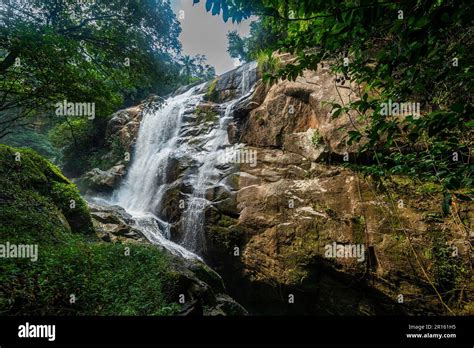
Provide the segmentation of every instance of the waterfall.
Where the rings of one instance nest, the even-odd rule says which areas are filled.
[[[139,130],[134,153],[134,160],[124,181],[119,189],[113,194],[112,203],[125,208],[134,218],[137,227],[147,238],[150,242],[165,247],[173,253],[188,258],[197,258],[197,256],[170,240],[170,227],[168,223],[157,217],[154,213],[155,209],[161,204],[162,194],[167,185],[167,172],[170,156],[176,148],[183,115],[187,107],[192,109],[201,100],[201,96],[193,96],[196,87],[183,94],[168,99],[162,109],[146,113],[143,118]]]
[[[241,66],[236,74],[241,74],[240,84],[236,88],[240,95],[233,100],[219,105],[216,119],[202,120],[196,114],[196,108],[204,98],[203,85],[197,86],[180,95],[169,98],[160,110],[147,112],[143,117],[134,149],[133,159],[126,177],[119,188],[114,193],[111,203],[123,207],[136,220],[136,225],[152,243],[162,245],[174,253],[189,258],[195,258],[204,253],[206,249],[204,232],[205,210],[213,203],[206,200],[206,193],[216,185],[229,170],[219,166],[219,159],[230,146],[227,133],[227,128],[232,119],[235,104],[249,96],[253,87],[249,75],[251,70],[257,66],[253,63]],[[182,193],[186,198],[179,225],[181,236],[179,245],[171,241],[170,224],[161,215],[164,198],[168,190],[175,187],[178,180],[180,185],[186,185],[190,192]],[[175,161],[186,164],[185,173],[177,178],[170,175]]]
[[[140,126],[135,149],[134,160],[124,183],[116,194],[116,203],[131,213],[153,212],[156,207],[161,203],[161,192],[166,184],[167,169],[170,156],[176,147],[186,104],[191,107],[196,105],[201,96],[193,96],[194,88],[185,93],[167,100],[164,107],[158,111],[145,114]]]

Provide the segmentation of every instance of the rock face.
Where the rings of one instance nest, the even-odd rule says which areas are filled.
[[[110,194],[119,184],[126,173],[133,151],[133,147],[137,137],[141,121],[144,114],[150,107],[158,107],[161,103],[160,97],[152,96],[141,103],[140,105],[121,110],[113,114],[107,126],[106,133],[106,143],[109,143],[110,150],[101,159],[107,163],[112,163],[111,167],[106,169],[94,168],[75,181],[82,192],[87,195],[97,195]]]
[[[469,272],[473,217],[473,205],[457,201],[451,207],[463,222],[462,226],[450,216],[442,216],[440,205],[443,196],[430,185],[419,187],[406,178],[392,178],[382,188],[371,180],[342,167],[340,163],[354,158],[357,146],[347,146],[346,133],[362,125],[355,115],[345,115],[333,120],[329,103],[343,104],[356,98],[353,86],[339,86],[328,69],[320,68],[317,73],[308,72],[294,82],[282,81],[270,88],[258,82],[253,95],[235,107],[233,124],[228,129],[229,139],[235,143],[242,142],[258,155],[257,166],[242,162],[228,178],[232,190],[222,197],[222,192],[214,190],[208,198],[214,203],[206,214],[207,261],[222,275],[237,299],[254,313],[360,314],[364,315],[405,313],[412,314],[469,313],[472,309],[469,294],[473,287]],[[456,303],[454,294],[460,295],[464,300]],[[359,254],[351,254],[358,246]]]
[[[144,101],[141,105],[118,111],[114,114],[109,122],[106,132],[106,138],[118,138],[121,144],[127,151],[131,151],[134,142],[138,133],[139,128],[141,119],[143,115],[143,111],[146,104]]]
[[[293,152],[299,153],[316,161],[323,153],[337,157],[356,151],[356,145],[347,146],[346,135],[347,131],[356,130],[359,124],[356,115],[350,114],[336,118],[332,117],[330,103],[344,104],[357,99],[353,86],[339,85],[327,67],[320,67],[318,73],[308,72],[294,81],[282,81],[269,88],[261,85],[257,86],[255,93],[247,103],[253,108],[248,114],[248,105],[246,110],[237,110],[237,112],[245,122],[241,122],[242,131],[239,141],[251,146],[281,148]],[[316,150],[308,151],[312,144]]]
[[[344,167],[343,162],[355,162],[358,145],[347,145],[347,132],[365,125],[355,114],[344,114],[334,119],[331,114],[331,103],[344,104],[357,98],[357,86],[340,84],[326,66],[319,66],[317,72],[308,72],[294,81],[281,81],[270,87],[260,81],[254,67],[246,66],[197,88],[204,98],[196,104],[187,105],[177,143],[181,150],[171,154],[167,164],[165,184],[159,187],[163,198],[152,213],[171,225],[171,239],[184,245],[190,225],[200,223],[185,215],[183,209],[190,201],[203,202],[204,218],[202,257],[223,277],[230,295],[255,314],[340,314],[359,315],[388,314],[473,314],[471,299],[473,287],[470,259],[474,213],[473,205],[456,199],[451,204],[451,215],[445,216],[441,208],[442,194],[436,184],[417,185],[406,178],[395,177],[380,183]],[[218,163],[207,169],[211,141],[222,118],[232,118],[226,126],[229,142],[240,146],[241,160]],[[104,238],[141,240],[140,234],[122,229],[127,217],[120,212],[120,222],[109,223],[108,213],[92,211],[94,218],[104,231]],[[137,119],[118,114],[109,129],[127,144],[133,144]],[[212,180],[200,197],[193,195],[201,182],[199,174],[204,166]],[[115,182],[113,173],[91,173],[98,184],[111,188]],[[248,88],[248,84],[254,85],[253,93],[231,105]],[[217,295],[223,302],[219,308],[233,307],[226,296]],[[223,140],[221,149],[228,146]]]
[[[93,223],[97,234],[103,241],[110,242],[129,242],[133,241],[142,242],[146,242],[147,239],[139,229],[132,227],[133,225],[132,216],[127,213],[123,208],[116,206],[106,207],[95,204],[89,202],[89,206],[93,220]]]
[[[279,150],[258,148],[259,161],[256,167],[241,165],[236,204],[239,211],[238,219],[223,212],[210,214],[208,221],[209,261],[221,275],[228,275],[229,288],[237,288],[239,293],[247,289],[246,299],[254,299],[250,303],[243,301],[251,310],[274,313],[352,314],[443,313],[445,309],[432,295],[432,289],[423,272],[428,272],[432,281],[441,276],[435,272],[439,266],[429,253],[435,248],[448,248],[446,242],[458,248],[461,262],[465,262],[471,248],[465,234],[448,218],[441,218],[438,205],[422,193],[413,197],[403,181],[393,183],[392,191],[397,192],[396,202],[386,193],[377,190],[371,181],[357,176],[354,172],[340,167],[313,163],[300,155]],[[327,247],[335,244],[364,246],[363,252],[355,257],[327,257]],[[460,210],[462,217],[472,216],[472,207],[463,206]],[[294,305],[286,303],[289,295],[295,295]],[[403,295],[404,304],[398,303],[399,295]],[[434,221],[430,220],[431,213],[438,218]],[[234,256],[236,246],[239,254]]]

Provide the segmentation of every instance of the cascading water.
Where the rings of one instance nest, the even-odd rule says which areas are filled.
[[[136,144],[134,160],[124,183],[116,195],[116,203],[132,213],[153,212],[161,202],[161,192],[166,185],[167,168],[170,156],[176,149],[183,116],[186,106],[193,107],[201,100],[200,96],[193,96],[194,88],[183,94],[167,100],[164,108],[154,113],[149,113],[145,115],[141,123]]]
[[[145,114],[140,125],[132,162],[125,180],[114,194],[111,203],[124,207],[133,217],[137,226],[152,243],[161,245],[174,253],[187,258],[196,258],[205,251],[204,222],[206,209],[211,203],[206,198],[206,193],[227,173],[219,167],[219,160],[229,148],[227,128],[232,118],[234,106],[240,101],[250,95],[252,86],[249,79],[250,69],[255,69],[256,65],[252,63],[241,67],[241,81],[238,87],[240,97],[220,106],[218,121],[199,121],[195,112],[198,104],[203,100],[202,85],[192,88],[183,94],[168,99],[164,107],[159,110]],[[192,189],[187,195],[180,226],[182,237],[179,245],[170,241],[170,224],[159,217],[165,195],[176,178],[169,178],[173,163],[176,159],[187,162],[189,171],[186,177],[186,185]]]
[[[232,118],[231,113],[235,104],[238,100],[234,100],[225,107],[224,116],[219,119],[218,127],[212,130],[209,135],[209,139],[202,153],[202,165],[199,171],[192,181],[193,189],[193,193],[189,200],[189,206],[184,215],[184,235],[183,246],[195,252],[204,252],[206,248],[203,231],[204,225],[205,210],[210,203],[205,197],[207,190],[212,187],[219,180],[221,172],[218,168],[219,159],[223,157],[223,153],[229,144],[227,128]]]
[[[197,256],[186,249],[170,241],[170,227],[168,223],[158,218],[154,213],[161,203],[162,193],[167,185],[166,178],[170,155],[175,150],[183,115],[187,107],[194,107],[201,97],[192,95],[195,89],[191,89],[187,92],[167,100],[165,105],[161,110],[146,113],[142,119],[136,143],[134,160],[124,182],[119,189],[113,196],[112,203],[125,208],[133,217],[137,227],[147,238],[150,242],[163,246],[175,254],[188,258],[196,258]]]

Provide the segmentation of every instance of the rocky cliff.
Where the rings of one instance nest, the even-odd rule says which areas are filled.
[[[224,278],[229,293],[253,313],[282,314],[286,313],[321,314],[472,314],[471,293],[473,289],[471,255],[473,236],[474,206],[468,202],[453,200],[447,216],[441,208],[442,194],[436,183],[416,184],[407,178],[395,177],[375,181],[348,168],[347,164],[365,160],[357,157],[357,145],[347,145],[347,132],[361,125],[357,115],[349,114],[336,119],[332,117],[330,103],[344,104],[357,98],[358,86],[342,82],[324,66],[319,66],[317,72],[308,72],[294,81],[281,81],[271,86],[264,84],[255,68],[240,68],[198,88],[196,94],[203,94],[198,104],[188,106],[183,116],[186,122],[181,140],[195,153],[206,150],[205,134],[212,134],[213,127],[230,114],[232,119],[227,125],[228,140],[233,144],[240,144],[237,152],[248,156],[215,165],[216,174],[205,193],[202,257]],[[193,176],[204,165],[194,156],[178,154],[172,156],[168,170],[167,184],[162,201],[154,213],[171,224],[171,238],[178,243],[184,243],[186,232],[182,205],[193,193]],[[133,139],[135,131],[130,132],[129,122],[113,122],[119,125],[114,134],[127,134],[124,138]],[[246,98],[245,85],[255,86]]]
[[[252,96],[235,111],[235,122],[229,130],[232,141],[245,143],[257,156],[256,167],[248,163],[240,164],[238,171],[231,175],[234,186],[231,205],[217,206],[208,212],[207,229],[209,262],[232,283],[248,306],[258,312],[333,314],[454,313],[473,312],[469,297],[473,287],[470,261],[474,212],[473,205],[458,201],[452,203],[452,214],[443,217],[441,205],[443,199],[438,186],[430,182],[418,187],[410,179],[398,177],[387,178],[383,185],[342,166],[356,160],[356,145],[347,146],[347,131],[353,130],[359,122],[355,114],[333,119],[329,103],[343,104],[357,98],[357,86],[338,83],[337,77],[321,65],[316,72],[307,72],[293,82],[282,81],[270,87],[259,81]],[[364,257],[328,257],[328,246],[364,246]]]

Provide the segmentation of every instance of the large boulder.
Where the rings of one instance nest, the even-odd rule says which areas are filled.
[[[143,116],[143,104],[122,110],[115,113],[110,120],[107,127],[106,134],[106,139],[118,139],[125,150],[130,151],[136,139],[140,125],[141,120]]]
[[[163,101],[160,97],[153,95],[144,100],[139,105],[120,110],[113,114],[108,122],[105,134],[105,142],[108,147],[106,152],[101,156],[100,161],[103,163],[101,168],[94,168],[75,180],[82,193],[89,195],[109,194],[118,186],[125,175],[131,162],[134,145],[138,136],[141,121],[145,113],[160,107]]]
[[[146,242],[146,237],[139,229],[134,227],[132,216],[127,213],[124,209],[118,206],[103,206],[89,202],[89,206],[96,233],[101,240],[108,242],[126,242],[131,241]]]
[[[78,183],[82,191],[86,193],[109,193],[113,191],[117,186],[120,181],[126,173],[126,169],[125,165],[117,165],[105,171],[98,168],[95,168],[82,176]]]
[[[18,149],[0,144],[0,239],[17,240],[23,241],[27,236],[33,241],[37,238],[40,243],[44,241],[62,241],[64,233],[71,232],[82,234],[92,234],[94,230],[87,205],[80,195],[76,185],[66,178],[56,166],[32,150],[26,149]]]
[[[356,99],[356,88],[355,84],[342,85],[336,82],[336,77],[327,66],[319,66],[317,71],[307,71],[295,81],[280,81],[269,88],[259,87],[266,93],[263,102],[260,96],[261,92],[257,89],[255,97],[246,105],[250,105],[237,110],[237,117],[241,114],[241,110],[250,110],[244,122],[240,123],[242,127],[241,135],[238,140],[252,146],[261,147],[286,148],[290,151],[294,151],[315,160],[321,157],[308,150],[308,137],[303,134],[307,132],[312,135],[316,132],[320,147],[329,156],[342,157],[356,152],[357,145],[347,145],[347,131],[359,129],[360,122],[354,113],[340,115],[337,119],[332,117],[332,103],[343,105]]]

